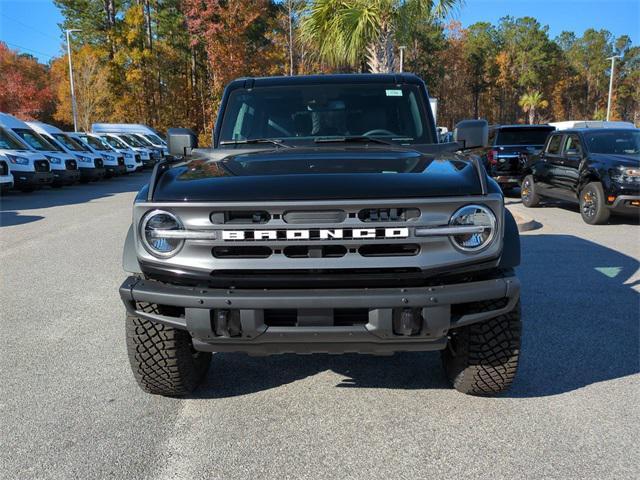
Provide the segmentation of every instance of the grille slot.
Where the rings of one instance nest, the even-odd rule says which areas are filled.
[[[36,172],[49,172],[50,170],[50,166],[48,161],[46,160],[35,160],[34,163],[34,168]]]
[[[284,255],[290,258],[337,258],[345,256],[347,252],[347,248],[341,245],[308,246],[299,245],[285,247],[283,250]]]
[[[376,209],[363,209],[358,212],[358,218],[364,222],[387,222],[409,221],[418,218],[420,215],[420,210],[417,208],[378,208]]]
[[[67,170],[77,170],[77,162],[74,160],[65,160],[65,166]]]
[[[358,250],[360,255],[364,257],[374,257],[397,256],[416,256],[420,251],[420,246],[417,244],[370,244],[361,246]]]
[[[264,312],[264,321],[265,325],[275,327],[296,326],[297,322],[297,309],[265,309]]]
[[[271,216],[267,211],[259,210],[250,210],[248,211],[230,211],[214,212],[210,214],[210,219],[213,224],[264,224],[270,221]]]
[[[240,258],[256,259],[267,258],[271,256],[273,252],[271,248],[266,246],[255,246],[224,246],[214,247],[212,252],[214,257],[219,259]]]
[[[347,217],[347,213],[342,210],[328,210],[324,211],[288,211],[283,214],[283,221],[290,224],[315,224],[338,223],[344,222]]]

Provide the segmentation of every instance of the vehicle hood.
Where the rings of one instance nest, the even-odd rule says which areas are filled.
[[[636,167],[640,166],[640,155],[624,154],[591,154],[591,159],[597,161],[601,163],[607,163],[610,167],[621,166]]]
[[[31,150],[6,150],[4,149],[0,151],[2,154],[7,155],[19,156],[33,160],[47,160],[43,153],[38,152]]]
[[[452,153],[441,154],[437,157],[416,151],[393,147],[377,148],[368,147],[350,148],[331,148],[323,147],[248,151],[214,150],[211,154],[176,165],[165,172],[158,181],[154,193],[154,201],[273,201],[390,198],[473,195],[482,193],[479,177],[472,163]]]

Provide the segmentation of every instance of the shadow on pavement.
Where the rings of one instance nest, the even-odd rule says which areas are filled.
[[[51,188],[47,187],[30,193],[24,193],[17,191],[11,191],[4,194],[0,197],[0,227],[24,224],[40,220],[46,217],[39,215],[25,215],[24,211],[37,210],[66,205],[81,204],[97,199],[112,196],[120,193],[137,191],[148,182],[149,172],[131,174],[120,177],[103,180],[86,184],[78,184],[61,188]]]
[[[523,262],[518,271],[522,284],[522,298],[524,329],[520,369],[512,389],[502,396],[521,398],[555,395],[572,391],[590,385],[631,375],[639,371],[639,296],[627,282],[640,266],[638,260],[574,236],[530,234],[522,237]],[[243,354],[222,353],[214,355],[209,377],[193,398],[220,398],[241,395],[270,389],[329,370],[345,377],[336,387],[406,389],[441,389],[450,388],[443,373],[438,352],[400,353],[390,357],[351,355],[336,356],[322,355],[305,356],[287,355],[254,358]]]

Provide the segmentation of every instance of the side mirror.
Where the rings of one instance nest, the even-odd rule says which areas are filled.
[[[182,157],[191,155],[192,150],[198,147],[198,138],[192,130],[184,128],[169,128],[167,134],[168,145],[169,153],[172,155]]]
[[[454,135],[454,139],[456,142],[461,144],[461,149],[466,149],[479,148],[488,146],[488,122],[485,120],[465,120],[458,123],[455,128]]]

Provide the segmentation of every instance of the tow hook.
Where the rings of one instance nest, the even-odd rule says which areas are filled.
[[[393,322],[393,332],[397,335],[408,336],[417,334],[420,332],[423,322],[421,311],[419,308],[402,308],[404,309],[394,311]]]
[[[235,337],[241,335],[241,326],[239,314],[239,311],[217,310],[214,317],[214,331],[217,336],[228,337]]]

